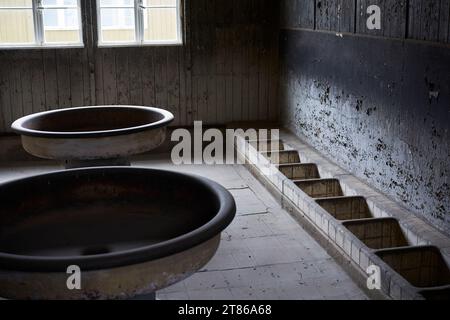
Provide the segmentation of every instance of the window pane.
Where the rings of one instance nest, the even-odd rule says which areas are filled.
[[[0,44],[29,44],[35,42],[34,33],[33,13],[31,9],[17,9],[19,10],[2,9],[0,12]]]
[[[144,9],[144,41],[173,41],[177,40],[177,12],[175,8],[154,8],[150,9]]]
[[[77,0],[42,0],[42,4],[44,7],[51,6],[58,6],[62,7],[67,6],[76,6],[78,5]]]
[[[58,27],[58,11],[56,10],[45,10],[43,14],[44,27],[46,28],[53,27]]]
[[[64,0],[64,5],[71,6],[76,6],[78,5],[77,0]]]
[[[78,28],[78,12],[77,10],[73,10],[67,9],[68,10],[64,10],[64,26],[67,28]]]
[[[78,29],[78,9],[44,9],[43,12],[43,19],[45,28]]]
[[[100,6],[102,7],[109,6],[126,7],[134,7],[134,0],[100,0]]]
[[[119,8],[109,9],[103,8],[101,11],[101,36],[103,42],[130,42],[135,41],[135,23],[134,8],[124,8],[118,9]]]
[[[42,5],[45,6],[54,6],[58,4],[57,2],[59,1],[55,0],[42,0]]]
[[[32,0],[0,0],[0,8],[3,7],[7,8],[10,7],[14,7],[18,8],[19,7],[28,8],[32,8]]]
[[[143,2],[144,6],[176,6],[177,4],[177,0],[144,0]]]
[[[80,36],[80,27],[78,13],[78,9],[46,9],[43,11],[44,33],[44,39],[45,43],[78,43],[81,41]]]

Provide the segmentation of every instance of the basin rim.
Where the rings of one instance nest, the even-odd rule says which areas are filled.
[[[162,128],[170,124],[174,119],[174,115],[170,112],[164,109],[153,107],[140,106],[122,105],[104,105],[102,106],[88,106],[60,109],[47,111],[31,114],[18,119],[12,123],[11,128],[13,131],[21,135],[34,137],[49,138],[85,138],[108,137],[131,134],[148,130]],[[66,132],[60,131],[47,131],[31,129],[25,127],[24,124],[29,121],[52,114],[83,110],[105,109],[108,108],[129,109],[142,110],[157,113],[163,116],[161,120],[143,125],[117,129],[93,131]]]

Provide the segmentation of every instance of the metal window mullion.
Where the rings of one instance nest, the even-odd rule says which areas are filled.
[[[182,0],[177,0],[176,10],[177,36],[177,41],[180,41],[180,39],[183,43],[182,36],[182,26],[184,18],[182,14]]]
[[[76,9],[79,7],[77,6],[42,6],[42,8],[47,9]]]
[[[0,10],[21,10],[28,9],[28,10],[33,8],[34,7],[29,8],[31,7],[16,7],[10,6],[12,7],[6,7],[0,6]]]
[[[132,6],[119,5],[115,6],[100,6],[99,4],[99,8],[106,9],[127,9],[125,8],[132,9],[136,7],[134,5]]]
[[[81,45],[82,43],[84,48],[84,29],[85,27],[83,19],[83,15],[82,11],[81,0],[78,0],[77,3],[77,11],[79,26],[78,25],[79,31],[79,38]]]
[[[143,17],[142,0],[135,0],[135,34],[136,42],[140,44],[142,44],[143,43],[144,35],[143,36],[144,30],[144,26],[143,21],[144,23]]]
[[[41,0],[33,0],[32,2],[33,8],[34,26],[35,36],[35,40],[37,45],[42,46],[44,43],[44,29],[42,13],[41,4]]]
[[[169,8],[167,9],[173,8],[171,9],[177,8],[177,5],[173,6],[175,5],[148,5],[143,7],[146,7],[144,8],[157,9],[165,9]]]

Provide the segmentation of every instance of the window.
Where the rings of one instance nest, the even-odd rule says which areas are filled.
[[[0,47],[48,47],[71,46],[82,46],[81,14],[80,5],[80,0],[0,0]]]
[[[97,0],[99,46],[116,46],[139,45],[161,45],[182,44],[181,27],[181,0]]]

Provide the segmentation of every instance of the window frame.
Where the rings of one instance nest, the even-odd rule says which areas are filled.
[[[44,49],[67,48],[84,48],[83,25],[82,15],[81,0],[77,0],[77,6],[79,26],[79,36],[80,42],[76,43],[69,42],[65,43],[64,42],[54,43],[45,43],[45,29],[43,17],[43,11],[45,8],[42,4],[42,0],[32,0],[32,11],[33,21],[34,39],[35,43],[0,43],[0,50],[30,49]],[[66,6],[51,6],[50,8],[54,9],[61,8],[66,8]],[[4,9],[8,10],[8,7],[5,7],[0,10]],[[23,8],[23,10],[29,10],[29,8]],[[59,30],[58,28],[53,30]],[[66,29],[60,29],[63,30],[68,30]]]
[[[113,42],[102,42],[102,35],[101,12],[100,0],[96,0],[97,36],[97,46],[100,48],[123,47],[133,47],[156,46],[179,46],[184,44],[183,29],[183,16],[184,18],[183,4],[183,0],[176,0],[177,35],[177,40],[172,40],[164,41],[159,40],[155,41],[144,41],[144,23],[143,19],[144,15],[143,10],[142,0],[133,0],[134,4],[134,21],[135,41]],[[151,6],[145,8],[157,8],[162,6]],[[110,6],[113,8],[117,8],[120,6]]]

